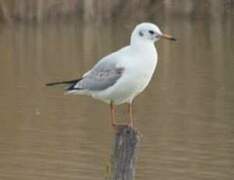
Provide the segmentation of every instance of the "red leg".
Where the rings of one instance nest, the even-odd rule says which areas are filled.
[[[115,108],[113,102],[110,103],[111,115],[111,124],[114,129],[116,127],[115,114]]]
[[[128,125],[129,127],[133,127],[133,116],[132,103],[129,103],[128,106],[129,122]]]

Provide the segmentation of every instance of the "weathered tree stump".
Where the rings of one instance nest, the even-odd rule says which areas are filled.
[[[136,153],[137,145],[139,141],[139,138],[137,130],[123,125],[118,125],[116,133],[114,139],[112,152],[111,159],[111,180],[134,180],[135,178],[135,169]]]

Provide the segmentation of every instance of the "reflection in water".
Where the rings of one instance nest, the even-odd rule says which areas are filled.
[[[116,22],[102,27],[96,27],[80,23],[37,26],[31,25],[17,25],[9,27],[1,27],[0,38],[0,49],[1,55],[0,78],[2,85],[0,91],[1,102],[0,107],[1,122],[0,129],[0,179],[13,179],[17,180],[46,179],[72,179],[103,179],[105,172],[105,167],[108,163],[113,132],[109,124],[109,108],[104,104],[87,97],[77,96],[64,96],[61,89],[47,88],[43,85],[49,81],[64,80],[76,78],[87,70],[102,56],[121,47],[128,42],[129,35],[135,22],[129,25],[125,22],[120,23]],[[165,11],[164,31],[171,32],[179,39],[175,44],[162,40],[158,43],[159,61],[156,75],[153,79],[149,88],[135,100],[136,126],[144,136],[142,141],[138,159],[137,178],[151,180],[156,179],[202,180],[206,179],[231,180],[234,174],[234,125],[233,118],[234,114],[233,53],[233,18],[220,19],[207,21],[199,19],[187,20],[172,16]],[[119,109],[119,120],[126,118],[124,106]]]

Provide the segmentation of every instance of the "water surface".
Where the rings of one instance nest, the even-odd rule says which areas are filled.
[[[0,77],[1,84],[0,93],[0,179],[9,180],[77,180],[104,179],[106,167],[109,163],[113,131],[110,127],[110,117],[108,105],[83,96],[64,96],[62,89],[58,88],[47,88],[44,84],[51,81],[66,80],[79,77],[93,65],[101,57],[127,44],[131,30],[137,22],[115,22],[103,26],[87,25],[78,22],[74,23],[47,24],[39,26],[29,24],[25,25],[0,26],[0,52],[1,56]],[[170,180],[231,180],[234,175],[234,85],[233,81],[234,73],[234,57],[233,18],[208,20],[175,18],[171,16],[165,16],[165,20],[160,22],[163,26],[163,30],[177,36],[178,42],[169,42],[163,39],[157,45],[159,56],[159,63],[150,85],[143,94],[136,99],[134,107],[136,126],[143,135],[137,163],[137,180],[153,180],[157,179]],[[118,111],[118,121],[127,121],[126,106],[122,105]]]

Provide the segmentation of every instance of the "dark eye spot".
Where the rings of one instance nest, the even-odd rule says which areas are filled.
[[[147,31],[152,35],[156,33],[152,30]]]
[[[145,35],[140,31],[139,34],[141,36]]]

